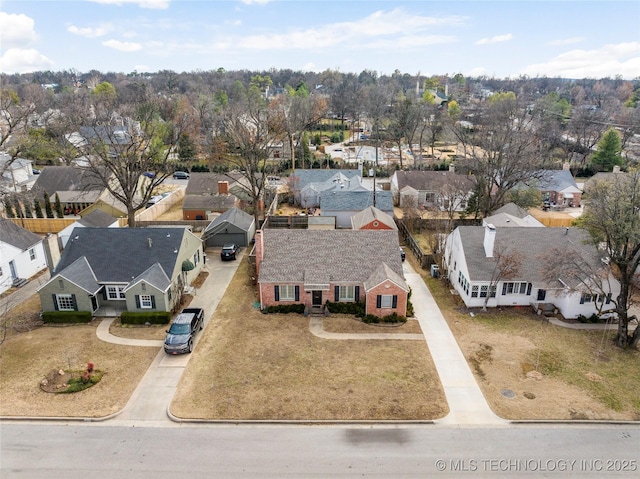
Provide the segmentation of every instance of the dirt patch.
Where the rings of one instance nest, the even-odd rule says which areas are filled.
[[[367,324],[352,316],[347,315],[332,314],[328,317],[323,318],[323,328],[325,332],[340,333],[402,333],[421,334],[422,332],[419,321],[410,319],[406,323],[390,324]]]
[[[309,318],[295,314],[263,314],[252,306],[256,299],[255,289],[250,283],[246,259],[241,262],[238,271],[203,334],[186,369],[171,407],[172,414],[184,418],[230,419],[350,420],[415,419],[433,419],[445,416],[448,410],[435,368],[425,343],[418,341],[342,341],[319,339],[309,332]]]
[[[209,275],[209,271],[201,271],[191,284],[191,286],[195,287],[196,288],[200,288]]]
[[[122,325],[119,319],[116,319],[110,326],[109,330],[110,334],[119,337],[131,339],[154,340],[161,340],[165,338],[166,334],[167,324],[161,325],[156,324],[146,325]]]

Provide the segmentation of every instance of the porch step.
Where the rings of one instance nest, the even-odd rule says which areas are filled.
[[[16,278],[13,280],[12,287],[19,288],[23,287],[25,285],[29,282],[29,280],[24,278]]]
[[[314,316],[324,316],[324,311],[322,307],[318,306],[313,306],[315,307],[311,307],[309,311],[309,315]]]

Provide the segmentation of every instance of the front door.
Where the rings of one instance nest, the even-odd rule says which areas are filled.
[[[13,260],[9,262],[10,272],[12,280],[17,278],[17,274],[15,264]]]
[[[322,291],[312,291],[312,305],[315,306],[321,306],[322,304]]]

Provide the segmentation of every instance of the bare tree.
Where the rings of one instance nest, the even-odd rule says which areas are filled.
[[[493,255],[494,263],[490,278],[490,281],[486,292],[480,291],[479,293],[481,298],[483,293],[486,293],[482,310],[486,312],[489,299],[496,296],[496,292],[497,286],[500,281],[512,279],[519,274],[523,259],[522,254],[516,250],[511,250],[505,245],[497,241],[494,246]]]
[[[640,339],[640,327],[636,328],[633,334],[629,334],[629,321],[636,318],[629,317],[629,311],[634,291],[634,282],[640,261],[640,171],[636,170],[626,175],[614,175],[614,179],[597,181],[589,189],[589,194],[585,201],[586,209],[578,224],[589,232],[596,246],[603,245],[610,271],[620,284],[620,292],[615,301],[616,311],[618,318],[618,332],[616,338],[616,344],[621,347],[636,347]]]

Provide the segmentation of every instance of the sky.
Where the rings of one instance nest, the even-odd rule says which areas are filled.
[[[322,1],[242,0],[223,1],[191,0],[0,0],[0,72],[21,73],[46,70],[75,70],[83,74],[93,69],[103,72],[153,72],[161,70],[185,71],[286,69],[321,72],[328,69],[358,73],[366,69],[389,75],[396,70],[413,75],[433,75],[461,73],[466,76],[515,77],[525,75],[532,77],[599,78],[619,76],[629,80],[640,77],[640,0],[610,1],[430,1],[426,0],[392,1],[326,0]]]

